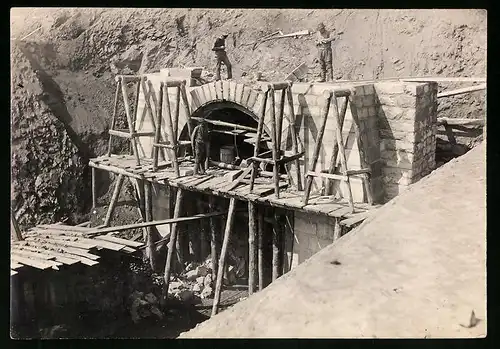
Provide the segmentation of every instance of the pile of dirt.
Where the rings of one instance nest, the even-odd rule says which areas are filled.
[[[14,39],[12,52],[13,98],[31,99],[31,103],[19,104],[14,113],[26,123],[30,114],[34,121],[30,125],[42,123],[43,113],[33,104],[42,103],[49,114],[59,121],[52,140],[65,138],[77,151],[73,161],[85,165],[90,157],[104,154],[113,106],[115,84],[114,75],[153,72],[165,67],[197,65],[213,72],[215,64],[212,48],[216,36],[224,32],[229,33],[227,44],[228,55],[233,65],[233,75],[237,80],[260,71],[267,80],[280,80],[304,61],[311,69],[307,79],[312,80],[317,77],[316,50],[312,36],[272,40],[256,46],[245,45],[278,30],[289,33],[307,29],[312,32],[322,20],[337,38],[333,46],[335,79],[374,79],[403,76],[441,75],[446,76],[484,76],[486,64],[486,11],[482,10],[310,10],[190,9],[18,8],[11,10],[11,38],[20,39],[40,28],[21,42]],[[440,116],[457,117],[484,117],[484,94],[480,92],[440,101]],[[50,206],[28,205],[33,213],[24,223],[40,222],[41,211],[46,219],[60,211],[73,212],[73,201],[62,201],[51,191]],[[38,142],[35,150],[29,129],[14,123],[15,141],[33,157],[50,155],[50,146]],[[36,200],[32,194],[36,179],[32,172],[14,172],[15,186],[26,202]],[[57,176],[76,183],[82,179],[84,188],[90,179],[59,167]],[[88,195],[81,197],[72,185],[56,187],[80,199],[80,206],[88,202]],[[51,161],[56,158],[70,159],[62,153],[39,165],[39,171],[50,173]],[[21,86],[32,84],[32,76],[37,76],[39,91],[34,95]],[[36,128],[38,132],[44,133],[43,128]]]

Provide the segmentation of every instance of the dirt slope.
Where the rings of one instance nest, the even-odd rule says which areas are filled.
[[[261,71],[266,79],[282,79],[295,67],[305,61],[311,68],[310,80],[314,79],[317,71],[313,62],[317,53],[311,37],[270,41],[255,47],[243,45],[278,30],[287,33],[307,29],[313,32],[320,21],[324,21],[329,29],[336,33],[343,32],[334,46],[334,74],[337,79],[366,79],[414,75],[484,76],[486,64],[486,10],[307,10],[181,9],[40,8],[13,8],[11,12],[11,38],[20,39],[40,27],[40,29],[21,42],[13,40],[11,54],[12,74],[20,78],[12,94],[28,96],[31,91],[21,86],[30,85],[29,75],[36,72],[42,90],[35,99],[43,99],[54,117],[62,124],[74,147],[78,148],[78,161],[86,164],[89,157],[104,154],[114,98],[114,75],[118,73],[132,74],[156,71],[162,67],[202,65],[210,72],[215,64],[211,48],[216,36],[223,32],[230,33],[227,44],[229,57],[233,64],[235,78],[239,79],[246,73]],[[441,116],[460,117],[484,117],[484,93],[478,92],[466,97],[459,97],[443,100]],[[36,175],[29,175],[19,178],[14,175],[14,186],[28,202],[34,200],[30,190],[23,192],[23,188],[35,186]],[[16,112],[20,119],[32,118],[34,129],[43,117],[41,112],[30,104],[26,104]],[[21,127],[16,131],[16,141],[27,149],[31,134]],[[40,143],[37,148],[30,148],[36,158],[50,150]],[[53,203],[58,200],[52,190],[45,194]],[[56,190],[73,193],[73,189],[59,185]],[[61,154],[60,158],[63,163],[69,162],[69,157]],[[71,172],[62,171],[61,177],[73,176]],[[39,163],[41,171],[50,164]],[[81,202],[88,203],[88,191],[87,196],[81,198]],[[62,139],[63,132],[53,139]]]
[[[323,250],[264,290],[184,334],[179,338],[220,337],[424,337],[477,337],[486,335],[486,304],[485,149],[484,142],[465,155],[445,165],[385,206],[357,229]],[[460,325],[468,325],[472,309],[481,321],[473,328],[465,328]]]

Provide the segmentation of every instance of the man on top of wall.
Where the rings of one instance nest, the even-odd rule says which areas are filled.
[[[317,28],[318,32],[317,33],[316,45],[318,48],[319,60],[321,71],[321,77],[319,82],[325,82],[325,80],[332,81],[333,79],[332,54],[332,50],[331,43],[336,37],[330,38],[330,32],[326,30],[324,23],[320,23]]]
[[[221,78],[220,74],[222,62],[226,67],[228,76],[227,79],[232,79],[232,67],[225,50],[226,49],[225,45],[225,41],[229,34],[225,33],[216,39],[213,49],[211,50],[215,52],[217,61],[216,66],[216,80],[220,80]]]

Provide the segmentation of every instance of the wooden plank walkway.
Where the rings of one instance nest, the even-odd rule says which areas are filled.
[[[95,228],[76,226],[70,226],[59,223],[56,224],[40,225],[22,233],[24,240],[11,242],[11,276],[16,275],[25,270],[32,268],[43,270],[50,269],[59,270],[59,267],[80,264],[91,266],[97,265],[99,257],[95,252],[103,249],[117,252],[132,253],[136,252],[138,248],[143,247],[143,243],[115,237],[108,235],[103,235],[85,236],[87,232],[97,230]]]
[[[134,157],[130,155],[110,155],[91,159],[89,165],[95,168],[139,179],[143,179],[153,182],[192,191],[229,198],[234,198],[244,201],[254,201],[261,204],[293,210],[297,210],[339,218],[351,219],[346,221],[345,226],[351,226],[360,222],[368,216],[365,212],[377,209],[379,205],[371,206],[365,203],[355,203],[355,213],[350,213],[348,200],[337,200],[327,197],[311,196],[308,205],[302,203],[303,192],[299,192],[289,187],[287,181],[280,181],[280,199],[274,195],[274,186],[271,178],[259,177],[254,186],[254,191],[250,194],[248,182],[243,181],[231,190],[227,190],[230,183],[224,175],[234,170],[215,168],[208,169],[205,175],[189,175],[176,178],[173,169],[165,162],[160,164],[159,168],[156,172],[152,172],[152,161],[148,159],[141,160],[141,166],[137,166]],[[193,167],[193,162],[185,160],[179,163],[180,172],[188,173]]]

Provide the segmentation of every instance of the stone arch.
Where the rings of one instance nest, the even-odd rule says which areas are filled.
[[[189,91],[190,107],[191,115],[196,115],[201,113],[206,110],[221,108],[235,108],[250,116],[258,123],[258,116],[264,100],[265,94],[259,85],[251,86],[233,81],[224,80],[226,81],[216,81],[193,88]],[[282,149],[286,149],[287,144],[289,144],[288,137],[288,129],[290,126],[287,119],[284,117],[282,133]],[[270,110],[270,104],[268,100],[266,107],[264,123],[264,132],[270,135],[271,125],[269,116]],[[183,124],[179,124],[179,136],[183,133],[186,126],[186,121],[184,118]]]

